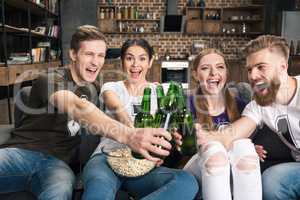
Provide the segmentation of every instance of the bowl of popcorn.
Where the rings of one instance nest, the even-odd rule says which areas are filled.
[[[119,175],[127,177],[136,177],[144,175],[151,171],[156,166],[155,162],[150,161],[146,159],[140,159],[133,157],[131,150],[129,147],[122,147],[124,148],[119,148],[109,151],[111,152],[106,153],[107,155],[107,161],[112,170]]]

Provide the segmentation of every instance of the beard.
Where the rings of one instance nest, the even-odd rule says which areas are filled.
[[[270,105],[275,102],[276,97],[280,86],[280,80],[277,78],[273,78],[271,81],[263,83],[267,86],[261,86],[266,88],[264,89],[267,89],[267,93],[265,94],[261,94],[256,91],[258,89],[254,89],[254,91],[253,97],[257,104],[261,106],[266,106]],[[254,88],[253,84],[252,87],[253,88]]]

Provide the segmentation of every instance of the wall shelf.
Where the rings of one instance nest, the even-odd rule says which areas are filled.
[[[125,21],[139,22],[158,22],[161,20],[159,19],[116,19],[116,21],[124,21],[127,22]]]
[[[34,37],[43,37],[47,38],[58,39],[58,38],[44,34],[36,32],[27,28],[20,28],[8,25],[4,25],[5,31],[8,33],[12,33],[19,34],[21,36],[28,37],[28,34],[30,34]],[[2,24],[0,24],[0,32],[4,33],[2,26]]]
[[[215,8],[186,7],[186,14],[187,18],[186,33],[225,33],[229,35],[245,35],[243,34],[251,36],[264,33],[264,7],[260,5],[250,5],[246,6],[233,7]]]
[[[60,17],[59,6],[60,0],[42,0],[43,4],[37,4],[35,0],[2,0],[0,3],[1,12],[0,35],[1,38],[0,43],[1,52],[0,53],[0,86],[7,86],[0,89],[6,91],[7,104],[10,105],[10,98],[14,95],[11,85],[17,84],[32,80],[37,77],[37,72],[52,67],[57,67],[61,65],[62,61],[60,53],[61,51],[60,26]],[[8,106],[9,120],[10,124],[12,121],[12,116],[10,106]],[[11,64],[13,63],[21,63],[19,64]],[[26,77],[22,77],[25,73]]]
[[[142,34],[140,35],[145,34],[160,34],[160,32],[105,32],[108,34]]]
[[[9,67],[4,67],[4,64],[0,64],[0,86],[6,86],[15,84],[20,83],[25,81],[34,80],[37,76],[37,72],[39,71],[46,70],[49,68],[53,68],[58,67],[61,65],[60,61],[53,61],[49,62],[38,63],[28,64],[12,64],[7,66]]]
[[[43,16],[46,14],[53,17],[58,17],[58,14],[50,10],[46,6],[42,4],[38,4],[32,1],[28,0],[9,0],[5,2],[7,3],[7,5],[11,6],[24,11],[27,11],[27,8],[29,8],[32,14],[36,15]],[[54,9],[51,4],[51,7],[49,8],[53,8]],[[47,2],[51,2],[53,1],[49,1]],[[47,6],[49,7],[49,5]]]

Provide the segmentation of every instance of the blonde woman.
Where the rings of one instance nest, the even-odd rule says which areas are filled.
[[[225,147],[221,142],[210,140],[202,141],[200,152],[192,157],[190,161],[185,165],[185,170],[192,172],[197,177],[202,189],[202,195],[205,200],[230,200],[232,196],[236,199],[251,200],[258,200],[262,198],[260,169],[259,162],[259,158],[253,144],[249,138],[244,138],[234,141],[230,147]],[[231,123],[240,118],[240,114],[245,106],[243,101],[226,87],[228,76],[228,70],[224,55],[216,49],[205,49],[195,59],[192,71],[194,77],[198,82],[198,87],[195,94],[191,99],[191,109],[200,125],[207,130],[219,130],[221,135],[223,127],[229,127]],[[232,172],[233,182],[233,195],[231,191],[230,174],[230,168]]]

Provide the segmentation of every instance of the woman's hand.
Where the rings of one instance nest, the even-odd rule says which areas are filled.
[[[268,156],[266,156],[267,152],[262,145],[255,145],[255,149],[262,163],[263,161],[264,163],[264,159]]]
[[[171,131],[172,137],[175,142],[175,146],[176,150],[180,151],[181,149],[182,142],[182,138],[181,134],[176,131]]]
[[[201,146],[206,144],[207,142],[212,141],[218,141],[224,145],[224,146],[227,150],[231,149],[232,145],[232,142],[229,137],[226,137],[226,134],[221,131],[209,131],[202,129],[201,125],[197,123],[196,122],[195,126],[197,138],[197,145]]]

